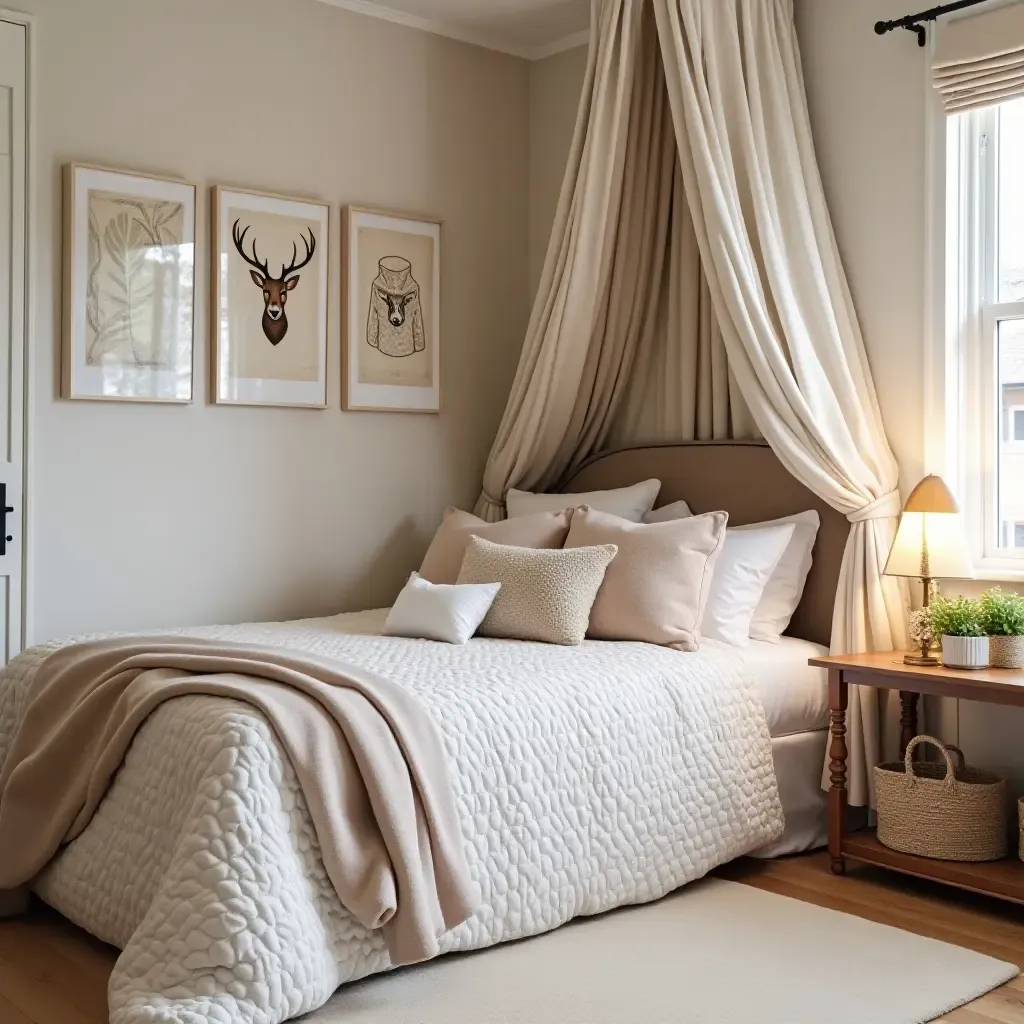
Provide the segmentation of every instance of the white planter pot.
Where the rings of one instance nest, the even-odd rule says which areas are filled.
[[[966,637],[942,635],[942,662],[947,667],[965,669],[981,669],[989,666],[989,637]]]

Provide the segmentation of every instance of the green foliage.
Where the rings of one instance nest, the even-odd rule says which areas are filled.
[[[983,625],[988,636],[1024,636],[1024,596],[1011,592],[1004,592],[998,586],[984,593],[980,599]]]
[[[982,637],[987,635],[984,620],[981,600],[959,596],[947,597],[939,595],[931,601],[929,612],[934,636]]]

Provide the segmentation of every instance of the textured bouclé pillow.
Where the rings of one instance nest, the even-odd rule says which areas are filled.
[[[649,513],[661,488],[661,481],[653,478],[630,486],[606,490],[565,494],[535,493],[512,488],[506,494],[506,508],[509,519],[544,511],[557,511],[583,505],[636,522],[641,521],[645,514]]]
[[[563,550],[532,549],[492,543],[480,537],[472,537],[458,579],[459,584],[500,583],[501,587],[477,635],[537,641],[566,645],[579,645],[586,635],[591,609],[608,567],[616,555],[616,546],[609,544]]]
[[[470,537],[481,536],[495,543],[530,548],[561,549],[568,532],[571,510],[545,511],[511,520],[489,523],[469,513],[448,508],[420,567],[419,574],[423,579],[436,584],[454,584],[457,580]]]
[[[643,641],[689,651],[697,650],[700,642],[700,622],[710,588],[715,563],[724,541],[728,514],[716,512],[649,525],[631,522],[584,507],[575,511],[565,549],[609,543],[618,547],[618,554],[609,568],[592,610],[588,636],[596,639]]]

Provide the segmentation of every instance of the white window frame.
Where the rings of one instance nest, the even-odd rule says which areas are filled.
[[[998,303],[998,240],[995,210],[998,197],[997,109],[993,107],[947,119],[931,82],[930,69],[926,86],[928,94],[926,251],[929,263],[927,268],[924,353],[925,429],[925,470],[943,475],[959,497],[977,577],[986,580],[1024,581],[1024,549],[999,548],[1001,526],[998,507],[998,446],[993,440],[1002,436],[1001,399],[998,388],[997,327],[1000,320],[1024,319],[1024,302]]]

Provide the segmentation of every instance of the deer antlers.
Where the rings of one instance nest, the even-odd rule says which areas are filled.
[[[305,256],[301,262],[296,263],[297,255],[297,245],[293,241],[293,255],[291,264],[287,268],[282,265],[282,272],[279,280],[285,281],[293,274],[307,265],[311,260],[314,254],[316,246],[316,240],[311,229],[308,229],[309,233],[309,241],[307,242],[304,234],[300,233],[300,237],[304,244],[306,251]]]
[[[232,230],[232,236],[235,247],[246,263],[258,271],[265,278],[270,279],[267,262],[259,260],[254,239],[252,246],[252,258],[244,251],[244,241],[251,224],[240,230],[240,219],[235,220]],[[297,262],[297,244],[293,241],[293,254],[291,263],[286,267],[282,264],[282,270],[280,275],[276,280],[283,282],[287,281],[289,277],[309,264],[315,252],[316,246],[316,240],[311,228],[307,229],[309,233],[309,240],[300,233],[306,252],[301,262]]]
[[[232,230],[233,242],[238,252],[247,264],[259,271],[265,279],[270,277],[266,261],[259,261],[255,246],[255,240],[253,244],[253,255],[251,259],[244,250],[244,240],[250,226],[240,231],[240,219],[235,220]]]

